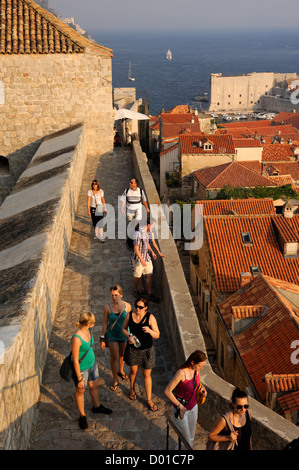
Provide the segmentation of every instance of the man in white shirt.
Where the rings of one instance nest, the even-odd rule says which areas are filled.
[[[127,220],[131,222],[134,218],[138,221],[141,221],[142,217],[142,206],[144,206],[148,214],[150,211],[148,207],[146,197],[143,190],[138,187],[138,181],[135,177],[130,180],[130,187],[124,191],[121,197],[122,206],[121,207],[121,211],[122,215],[126,214],[124,209],[126,205],[127,216]]]

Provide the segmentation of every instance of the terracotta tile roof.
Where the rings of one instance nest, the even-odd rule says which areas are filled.
[[[265,376],[265,382],[267,391],[273,393],[292,391],[299,391],[299,373],[291,374],[274,374],[270,373]]]
[[[177,113],[179,114],[171,113],[163,113],[162,115],[161,113],[161,118],[163,125],[168,124],[183,124],[190,123],[193,119],[195,123],[199,123],[198,115],[197,117],[196,115],[189,113]]]
[[[244,187],[244,188],[260,186],[268,186],[272,187],[277,186],[267,177],[263,176],[242,164],[238,162],[234,162],[202,169],[193,172],[194,177],[206,188],[213,189],[220,189],[226,186],[237,187]]]
[[[271,181],[278,186],[280,186],[291,185],[292,189],[297,192],[298,190],[299,192],[299,188],[295,186],[294,181],[291,175],[276,175],[274,176],[269,176],[269,180]]]
[[[0,5],[0,54],[37,54],[60,53],[82,53],[88,49],[106,55],[112,56],[112,51],[109,49],[91,42],[43,8],[38,5],[32,0],[1,0]]]
[[[260,140],[251,138],[234,138],[234,144],[235,148],[239,148],[256,147],[261,147],[262,145]]]
[[[222,127],[229,129],[241,127],[251,128],[255,128],[266,127],[271,126],[271,121],[269,120],[260,120],[262,121],[258,121],[234,122],[223,124],[222,123]]]
[[[178,105],[166,111],[166,113],[181,114],[183,114],[190,113],[190,109],[189,105]]]
[[[270,176],[274,176],[273,173],[277,171],[279,175],[291,175],[294,181],[299,181],[299,162],[292,161],[290,162],[276,162],[273,164],[264,162],[263,166],[263,170],[267,172]]]
[[[180,136],[181,148],[181,153],[184,154],[208,154],[235,154],[235,149],[232,137],[231,135],[207,134],[203,134],[196,136],[186,134]],[[199,146],[194,146],[195,143],[199,144],[199,141],[203,141],[203,139],[208,139],[213,142],[213,150],[205,150]]]
[[[291,159],[289,155],[288,149],[285,148],[284,145],[278,144],[272,144],[268,143],[263,146],[262,157],[262,161],[265,162],[286,161],[291,161]]]
[[[265,310],[265,306],[260,305],[246,306],[242,306],[244,305],[240,306],[233,306],[231,310],[232,310],[232,314],[233,318],[237,319],[252,318],[256,318],[260,316]]]
[[[240,215],[252,215],[271,214],[276,215],[275,207],[272,199],[262,199],[248,198],[250,199],[218,200],[201,200],[195,201],[199,204],[203,204],[203,215],[206,216],[215,215],[213,216],[222,215],[227,215],[231,210]]]
[[[217,310],[222,317],[228,330],[232,328],[232,307],[244,305],[258,305],[261,300],[266,307],[260,316],[248,320],[246,325],[237,333],[232,335],[232,339],[251,380],[261,400],[265,402],[267,386],[264,380],[265,376],[271,371],[275,374],[293,375],[298,373],[298,365],[292,363],[290,359],[290,346],[294,340],[299,339],[299,327],[298,320],[294,322],[293,305],[287,298],[288,284],[285,284],[285,297],[272,284],[272,278],[260,274],[252,282],[250,286],[235,293],[226,300],[217,305]],[[299,303],[299,287],[290,284],[290,292],[296,292],[296,298]]]
[[[278,397],[277,400],[278,403],[285,414],[292,413],[299,411],[299,391],[295,391],[297,392],[290,392],[281,396]]]
[[[259,266],[262,273],[266,275],[299,285],[299,257],[284,258],[279,242],[278,233],[284,235],[287,240],[296,234],[299,241],[299,217],[295,214],[292,218],[286,219],[281,215],[266,215],[258,217],[250,216],[228,217],[229,216],[204,217],[204,227],[213,268],[217,290],[221,292],[235,292],[241,285],[240,273],[250,273],[253,266]],[[252,244],[243,243],[242,233],[249,233],[252,240]],[[283,219],[274,225],[273,220]]]
[[[299,129],[299,113],[281,112],[272,120],[272,123],[280,125],[281,123],[290,124],[296,128],[298,131]]]
[[[245,167],[254,171],[257,173],[262,174],[262,163],[258,160],[252,160],[248,161],[238,161],[239,164],[245,166]],[[266,174],[265,176],[267,176]]]

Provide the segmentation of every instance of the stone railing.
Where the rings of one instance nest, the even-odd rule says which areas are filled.
[[[195,309],[191,298],[175,243],[170,232],[169,239],[157,239],[161,250],[167,258],[157,258],[155,265],[155,274],[158,278],[164,314],[173,348],[176,364],[182,363],[194,350],[199,349],[206,352],[205,342],[199,325]],[[253,448],[261,450],[282,450],[289,442],[298,437],[298,428],[289,422],[254,399],[250,398],[250,406],[253,411]],[[208,363],[201,373],[202,380],[208,391],[208,397],[205,403],[200,409],[199,422],[205,429],[209,430],[220,415],[228,409],[230,400],[234,386],[225,381],[215,374]],[[160,204],[160,200],[150,172],[148,167],[146,155],[142,152],[138,140],[133,140],[134,168],[135,174],[146,193],[149,205]]]
[[[25,450],[29,441],[35,406],[39,397],[42,373],[46,361],[48,345],[60,290],[67,251],[71,236],[73,223],[86,159],[86,147],[85,128],[81,125],[77,125],[46,137],[37,150],[30,164],[22,174],[12,192],[4,201],[0,209],[0,229],[1,233],[0,270],[1,293],[0,306],[0,449]]]

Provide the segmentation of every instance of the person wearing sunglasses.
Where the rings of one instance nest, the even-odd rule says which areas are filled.
[[[141,367],[143,376],[148,408],[153,412],[157,411],[157,406],[152,399],[152,384],[151,371],[155,365],[155,352],[153,343],[153,339],[157,339],[161,336],[156,319],[154,315],[148,312],[148,299],[141,297],[135,301],[135,312],[131,311],[125,318],[123,326],[123,333],[126,337],[128,341],[125,351],[124,358],[125,362],[130,368],[130,391],[129,398],[136,401],[137,397],[135,390],[135,386],[138,369]],[[131,338],[130,334],[136,336],[141,344],[136,348],[135,343]]]
[[[127,221],[129,222],[133,220],[140,221],[142,218],[142,207],[144,206],[147,213],[150,213],[147,203],[146,197],[144,192],[138,185],[138,180],[135,178],[131,178],[129,188],[125,189],[120,199],[121,203],[122,203],[121,208],[121,214],[124,215],[125,213],[125,205],[126,207]]]
[[[241,390],[237,387],[233,392],[231,399],[231,409],[224,415],[222,415],[209,434],[208,439],[215,442],[224,442],[233,443],[233,445],[229,446],[229,450],[244,451],[251,450],[252,446],[251,442],[252,434],[251,422],[252,414],[252,410],[249,408],[248,397],[247,393]],[[230,423],[228,427],[228,419]]]

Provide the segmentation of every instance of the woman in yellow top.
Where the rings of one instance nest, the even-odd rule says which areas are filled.
[[[87,386],[88,386],[93,405],[92,412],[97,413],[111,414],[113,412],[99,403],[98,391],[99,385],[99,373],[92,345],[94,344],[94,340],[90,330],[95,325],[95,317],[91,312],[87,312],[80,315],[79,321],[77,324],[77,329],[71,340],[71,347],[74,369],[73,381],[74,381],[76,387],[75,396],[75,400],[80,414],[79,425],[81,429],[87,429],[88,425],[84,409],[84,393]]]

